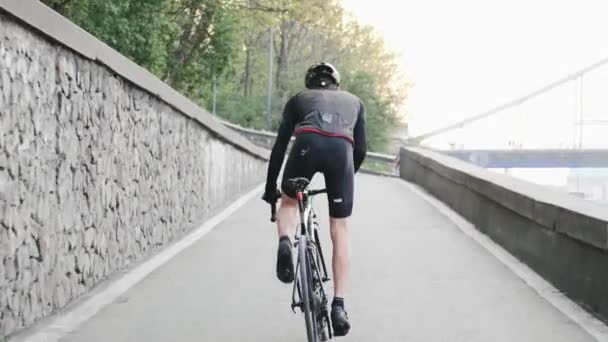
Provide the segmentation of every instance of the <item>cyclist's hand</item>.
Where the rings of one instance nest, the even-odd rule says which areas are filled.
[[[267,189],[262,197],[263,200],[271,205],[276,203],[277,201],[281,196],[281,192],[277,189],[273,189]]]

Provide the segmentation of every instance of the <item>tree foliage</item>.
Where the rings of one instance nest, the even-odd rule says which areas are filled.
[[[342,87],[359,96],[366,105],[371,149],[380,151],[385,147],[389,130],[396,122],[399,107],[406,97],[406,83],[400,75],[396,55],[385,47],[383,39],[369,26],[363,25],[347,15],[340,0],[61,0],[42,0],[48,5],[126,56],[155,74],[167,83],[203,106],[211,107],[212,83],[215,78],[217,87],[217,114],[228,120],[248,127],[261,128],[265,127],[266,96],[269,77],[269,47],[273,50],[273,73],[270,78],[273,85],[272,128],[277,128],[282,107],[288,98],[304,88],[304,72],[312,63],[327,61],[337,66],[342,75]],[[270,27],[274,30],[273,45],[269,46]]]

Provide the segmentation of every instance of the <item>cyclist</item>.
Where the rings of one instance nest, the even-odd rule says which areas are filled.
[[[358,170],[364,159],[367,151],[367,140],[365,110],[363,103],[358,97],[346,91],[340,90],[340,76],[335,67],[324,62],[310,66],[305,75],[305,85],[307,89],[295,95],[286,103],[275,143],[273,147],[269,163],[265,192],[262,199],[273,205],[281,196],[280,208],[277,213],[277,222],[279,239],[276,269],[277,278],[286,284],[294,281],[294,270],[291,237],[295,235],[295,229],[298,223],[296,194],[286,188],[286,180],[296,177],[304,177],[310,180],[317,171],[324,174],[330,214],[330,232],[333,248],[334,298],[332,302],[331,318],[335,336],[345,336],[351,328],[344,306],[344,298],[350,272],[350,245],[347,226],[347,218],[352,214],[354,185],[354,175]],[[282,185],[283,196],[277,188],[277,180],[284,158],[287,146],[293,133],[296,137],[284,170]]]

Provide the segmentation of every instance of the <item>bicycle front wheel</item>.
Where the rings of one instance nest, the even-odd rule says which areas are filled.
[[[301,236],[299,242],[299,265],[300,281],[302,300],[304,310],[303,311],[306,325],[308,341],[311,342],[319,342],[317,331],[316,317],[313,297],[312,274],[308,250],[307,249],[307,244],[308,242],[306,236]]]

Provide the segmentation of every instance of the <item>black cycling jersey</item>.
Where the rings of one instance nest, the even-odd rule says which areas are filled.
[[[318,131],[327,135],[342,137],[352,142],[354,139],[354,129],[361,114],[363,105],[357,97],[345,91],[322,89],[309,89],[299,93],[290,100],[287,104],[290,108],[291,115],[295,116],[298,122],[295,129],[296,134],[300,132],[309,130]]]
[[[328,148],[323,148],[317,144],[316,152],[312,155],[317,158],[316,165],[322,165],[317,160],[329,160],[333,157],[334,163],[348,165],[343,170],[346,174],[332,176],[331,179],[348,178],[352,179],[352,174],[358,171],[365,157],[367,150],[366,115],[364,106],[358,97],[348,92],[335,89],[307,89],[292,97],[287,103],[283,113],[283,117],[271,155],[267,177],[266,190],[268,194],[276,189],[276,182],[284,159],[287,146],[294,131],[297,137],[306,133],[313,133],[312,138],[317,136],[320,141],[327,142]],[[309,175],[310,167],[292,161],[293,166],[288,162],[284,178],[288,176],[304,176],[310,179],[316,171],[324,172],[327,187],[339,188],[333,184],[327,184],[328,176],[322,169],[316,169]],[[345,203],[350,200],[352,209],[352,184],[341,191],[336,191],[335,195]],[[342,153],[342,149],[336,150],[334,141],[341,141],[340,145],[351,145],[346,151],[352,155],[348,157],[333,155]],[[303,174],[295,175],[302,172],[286,172],[295,169],[309,170]],[[297,159],[293,150],[290,159]],[[329,140],[318,136],[332,137]],[[307,137],[308,142],[312,137]],[[344,211],[339,214],[344,215]]]
[[[294,96],[287,102],[274,146],[271,154],[267,178],[267,187],[274,187],[284,159],[286,149],[292,135],[295,131],[296,135],[302,132],[313,132],[345,139],[353,143],[353,153],[354,171],[357,172],[365,157],[367,150],[366,115],[363,103],[354,95],[346,91],[329,89],[307,89]]]

